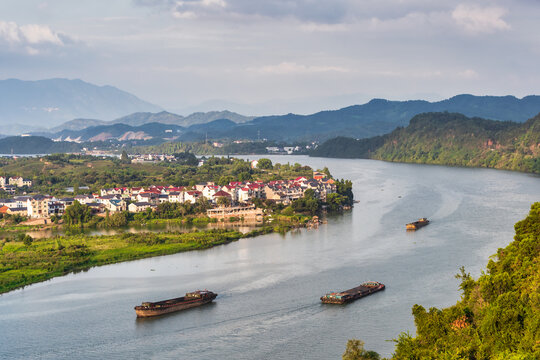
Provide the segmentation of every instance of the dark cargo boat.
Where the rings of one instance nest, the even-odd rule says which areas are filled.
[[[364,297],[381,290],[385,289],[385,285],[378,282],[370,281],[366,282],[359,286],[342,292],[337,292],[329,293],[325,295],[320,298],[323,303],[334,304],[343,304],[348,303],[360,298]]]
[[[211,302],[216,298],[218,294],[205,290],[204,291],[198,290],[198,291],[186,293],[185,297],[181,297],[157,302],[144,302],[140,305],[134,307],[137,317],[151,317],[199,306]]]
[[[422,218],[417,221],[407,224],[406,225],[406,229],[409,230],[416,230],[421,227],[428,225],[431,222],[426,218]]]

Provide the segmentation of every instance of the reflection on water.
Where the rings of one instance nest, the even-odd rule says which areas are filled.
[[[64,229],[60,228],[55,228],[25,232],[35,239],[40,239],[68,235],[79,235],[84,234],[89,236],[110,235],[114,235],[126,233],[163,232],[171,232],[182,233],[191,232],[197,230],[226,229],[232,229],[244,233],[249,232],[257,228],[257,224],[241,223],[243,222],[233,223],[211,223],[204,225],[184,224],[172,223],[153,224],[114,228],[84,228],[80,229],[74,228]]]
[[[392,352],[394,344],[390,341],[402,331],[415,332],[411,309],[416,302],[427,308],[450,306],[459,299],[458,281],[453,277],[462,265],[474,276],[478,276],[492,254],[512,240],[514,223],[526,216],[532,202],[540,200],[540,177],[503,171],[387,163],[365,160],[320,159],[301,157],[271,156],[273,162],[297,162],[320,168],[328,166],[334,177],[352,179],[357,204],[351,212],[329,218],[327,223],[316,230],[303,229],[285,234],[270,234],[208,249],[94,268],[84,273],[71,274],[0,296],[0,359],[101,359],[105,358],[204,359],[339,359],[349,338],[363,339],[368,347],[388,357]],[[143,302],[178,297],[189,291],[206,288],[219,294],[214,303],[153,319],[137,321],[133,307]],[[327,292],[352,288],[367,280],[379,281],[387,285],[385,290],[343,306],[321,305],[319,297]],[[405,232],[405,224],[424,216],[434,221],[415,232]]]

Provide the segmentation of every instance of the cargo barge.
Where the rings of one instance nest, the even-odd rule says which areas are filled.
[[[329,293],[325,295],[320,298],[323,303],[332,304],[343,304],[348,303],[371,294],[385,289],[385,285],[381,283],[373,281],[368,281],[357,287],[347,290],[341,292],[337,292]]]
[[[218,294],[205,290],[204,291],[198,290],[198,291],[186,293],[186,295],[182,297],[156,302],[144,302],[140,305],[134,307],[137,317],[148,317],[157,316],[186,309],[203,305],[211,302],[216,298]]]
[[[406,230],[416,230],[420,228],[421,227],[428,225],[430,222],[427,218],[422,218],[417,221],[410,223],[406,224]]]

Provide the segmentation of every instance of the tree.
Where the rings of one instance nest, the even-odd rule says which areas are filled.
[[[194,211],[197,213],[205,213],[207,209],[211,208],[210,207],[210,205],[206,197],[202,196],[200,196],[196,201],[193,207]]]
[[[320,207],[320,200],[316,198],[315,193],[313,189],[308,189],[304,192],[304,196],[301,198],[293,201],[291,204],[292,209],[296,212],[301,212],[308,213],[311,215],[315,215]]]
[[[187,152],[177,153],[173,154],[177,163],[179,164],[193,166],[197,166],[199,162],[199,161],[196,156],[192,153],[185,151]]]
[[[242,173],[246,173],[250,174],[251,172],[251,168],[250,164],[242,160],[235,160],[235,163],[232,170],[233,174],[238,176],[238,175]]]
[[[345,196],[347,200],[344,204],[347,205],[352,205],[354,197],[352,189],[352,182],[353,181],[341,179],[343,180],[337,180],[335,184],[336,186],[336,192],[341,195]]]
[[[222,196],[217,198],[217,204],[222,207],[226,207],[230,205],[231,204],[231,200],[230,198],[225,196]]]
[[[126,212],[117,212],[109,216],[105,219],[105,224],[110,227],[119,227],[126,226],[128,223],[130,215],[129,212],[125,211]]]
[[[229,175],[224,175],[220,177],[218,181],[218,185],[223,186],[227,185],[235,180],[235,178]]]
[[[329,167],[324,167],[322,171],[324,173],[330,178],[331,178],[331,174],[328,168]]]
[[[257,168],[262,169],[272,169],[273,167],[271,160],[266,158],[262,158],[258,160],[257,164]]]
[[[82,225],[88,222],[92,219],[93,215],[89,206],[81,204],[77,201],[74,201],[74,203],[66,208],[65,212],[63,216],[64,222],[68,225]]]
[[[127,164],[131,163],[131,160],[130,160],[128,155],[126,151],[124,150],[123,149],[121,156],[120,160],[121,160],[122,163]]]
[[[32,244],[33,240],[33,238],[29,235],[24,235],[23,242],[25,246],[30,246]]]
[[[332,193],[327,195],[326,200],[327,203],[330,209],[330,210],[335,212],[341,210],[342,205],[346,204],[348,199],[344,196],[337,193]]]
[[[356,339],[350,339],[347,343],[346,349],[342,356],[342,360],[376,360],[380,359],[379,354],[373,351],[368,351],[364,349],[364,342],[360,340]]]

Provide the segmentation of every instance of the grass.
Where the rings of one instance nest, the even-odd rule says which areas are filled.
[[[27,246],[19,241],[0,241],[0,294],[31,284],[47,280],[73,272],[82,271],[92,267],[150,257],[166,255],[193,250],[200,250],[236,241],[242,238],[247,238],[275,232],[283,233],[291,229],[292,225],[278,224],[274,226],[265,226],[254,230],[246,234],[232,230],[218,230],[198,231],[187,233],[170,232],[158,233],[147,233],[95,236],[74,235],[38,240]]]

